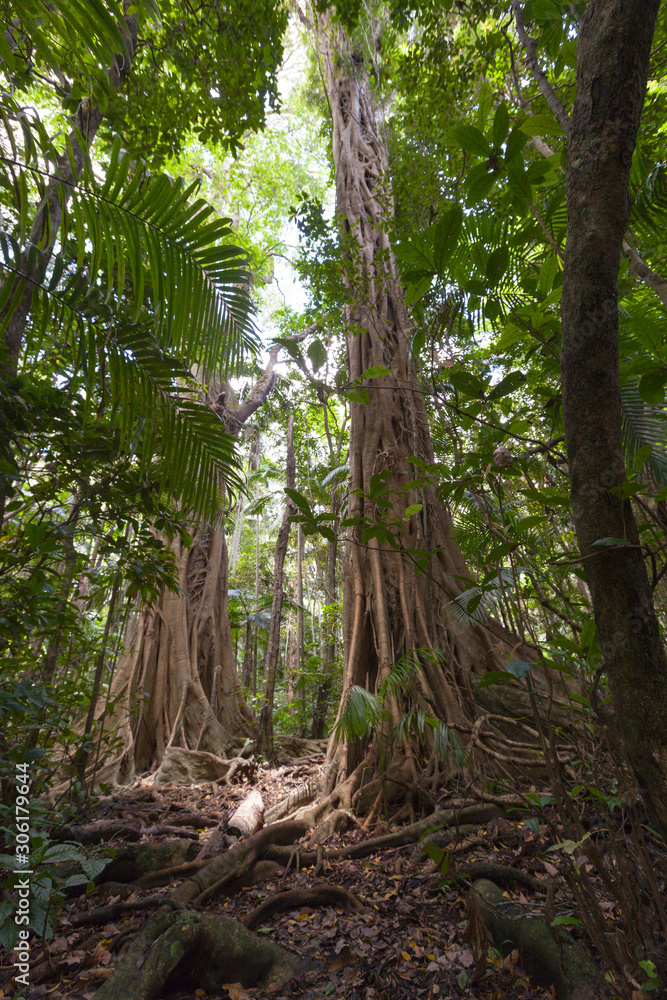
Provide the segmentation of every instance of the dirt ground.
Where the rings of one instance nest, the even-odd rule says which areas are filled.
[[[332,907],[300,908],[273,915],[253,931],[311,961],[312,969],[271,997],[316,1000],[334,996],[351,1000],[399,1000],[418,997],[438,1000],[555,997],[554,989],[535,986],[519,965],[517,951],[504,955],[491,941],[481,950],[467,932],[467,880],[452,877],[473,861],[508,864],[535,875],[547,886],[559,870],[549,863],[544,828],[535,831],[520,820],[500,818],[472,832],[462,832],[445,862],[439,865],[417,844],[386,850],[360,860],[325,858],[319,866],[301,867],[295,851],[292,866],[229,897],[214,896],[204,905],[208,913],[223,913],[240,920],[265,899],[278,892],[324,884],[344,888],[363,906],[363,913]],[[35,946],[29,1000],[91,1000],[143,926],[157,910],[159,901],[176,883],[151,890],[103,883],[90,892],[70,897],[59,916],[55,938],[48,943],[46,958]],[[139,827],[140,840],[157,843],[173,840],[175,832],[197,845],[211,833],[211,825],[199,829],[186,818],[193,813],[222,826],[252,787],[259,788],[267,808],[317,774],[320,760],[311,757],[307,762],[260,770],[253,777],[222,788],[208,784],[180,787],[147,785],[99,800],[91,820],[122,819]],[[96,926],[75,926],[81,915],[95,908],[123,901],[131,903],[150,898],[157,900],[155,909],[131,910]],[[268,997],[267,990],[246,990],[239,983],[222,985],[214,994],[195,988],[165,994],[163,1000]],[[368,831],[357,822],[346,834],[335,834],[325,843],[328,851],[389,831],[381,824]],[[544,897],[516,886],[505,895],[543,913]],[[0,973],[0,997],[13,997],[10,964],[5,956]],[[555,894],[556,912],[570,913],[567,893],[560,887]],[[108,843],[118,850],[125,841],[118,835]]]

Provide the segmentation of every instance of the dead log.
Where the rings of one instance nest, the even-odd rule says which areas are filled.
[[[251,911],[242,919],[242,923],[249,929],[254,929],[275,913],[302,908],[311,909],[317,906],[329,906],[342,908],[349,912],[361,914],[365,912],[365,907],[355,896],[343,889],[325,884],[319,884],[307,889],[299,889],[276,893],[265,900]]]
[[[499,888],[491,881],[482,879],[475,881],[471,890],[482,918],[498,946],[508,951],[514,947],[518,947],[520,966],[539,984],[547,988],[553,986],[558,1000],[602,1000],[611,996],[602,972],[591,957],[562,927],[550,928],[545,917],[528,916],[520,905],[507,899]]]
[[[264,823],[264,803],[259,789],[253,789],[229,820],[228,826],[229,832],[233,835],[239,835],[247,839],[260,830]]]
[[[319,783],[316,779],[311,779],[291,792],[283,799],[275,805],[265,812],[265,822],[269,824],[285,817],[298,808],[311,803],[315,798],[319,790]]]
[[[160,914],[150,920],[107,981],[95,994],[95,1000],[150,1000],[163,995],[168,980],[170,988],[198,989],[218,994],[224,983],[240,983],[244,989],[259,988],[271,991],[281,988],[296,974],[308,968],[307,964],[270,941],[256,937],[238,922],[225,916],[188,912],[182,913]]]

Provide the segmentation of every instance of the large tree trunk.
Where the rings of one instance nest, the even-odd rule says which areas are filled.
[[[385,496],[392,503],[387,515],[396,520],[397,551],[373,538],[363,544],[360,526],[349,531],[344,561],[344,639],[345,659],[342,707],[352,684],[376,690],[401,655],[417,648],[433,648],[445,655],[442,667],[427,662],[414,676],[412,703],[446,721],[461,721],[472,712],[471,678],[491,669],[501,669],[508,657],[498,639],[503,629],[497,624],[463,630],[451,623],[447,606],[466,586],[455,576],[470,577],[462,555],[452,540],[450,515],[431,485],[405,488],[416,475],[411,456],[431,464],[433,455],[426,410],[410,354],[409,324],[388,235],[392,225],[393,208],[387,149],[376,120],[367,79],[356,52],[351,57],[346,38],[325,14],[319,17],[316,36],[332,118],[337,208],[344,258],[345,281],[351,302],[346,308],[348,370],[352,382],[373,366],[389,367],[392,373],[384,378],[364,381],[371,403],[351,402],[349,516],[379,521],[377,505],[369,496],[373,474],[386,474]],[[363,748],[333,737],[327,755],[329,785],[352,773],[363,758]],[[426,573],[418,573],[409,550],[431,553]],[[386,733],[383,755],[386,764],[391,748]],[[406,507],[414,504],[422,507],[406,518]],[[392,703],[391,710],[396,720],[402,708]],[[405,743],[399,759],[405,760]]]
[[[631,503],[610,492],[625,482],[625,465],[622,451],[618,343],[617,281],[624,233],[629,219],[629,173],[643,107],[651,45],[660,0],[590,0],[578,36],[577,97],[567,163],[568,222],[562,305],[563,333],[562,358],[563,405],[575,524],[615,707],[628,754],[640,782],[648,794],[654,819],[667,837],[667,661],[658,625]],[[591,549],[602,538],[625,539],[627,544]]]
[[[96,781],[126,783],[135,773],[161,764],[167,745],[206,752],[222,757],[228,756],[234,745],[257,731],[253,714],[244,701],[233,650],[228,613],[228,553],[223,527],[203,525],[195,534],[189,549],[177,538],[171,544],[176,564],[178,591],[164,590],[155,606],[140,608],[130,625],[126,641],[127,654],[121,659],[113,681],[110,700],[114,706],[114,728],[123,745],[121,751],[98,772]],[[272,391],[276,380],[274,369],[279,347],[271,350],[267,369],[240,406],[229,388],[219,393],[209,383],[209,402],[229,430],[236,433]]]
[[[126,643],[131,652],[124,657],[115,676],[112,691],[117,713],[127,713],[126,743],[131,732],[132,757],[137,771],[144,771],[161,762],[167,744],[228,757],[234,738],[250,735],[253,727],[253,716],[243,700],[232,647],[227,605],[227,547],[222,529],[209,527],[198,530],[189,549],[178,539],[171,544],[177,568],[178,591],[164,590],[155,606],[140,610],[135,617]]]

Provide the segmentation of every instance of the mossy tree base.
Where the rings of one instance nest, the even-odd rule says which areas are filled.
[[[189,911],[185,913],[160,914],[149,922],[130,948],[113,974],[95,995],[95,1000],[155,1000],[179,989],[188,988],[217,992],[223,984],[240,983],[245,988],[280,989],[295,975],[304,971],[308,965],[270,941],[258,938],[236,921],[224,916]]]

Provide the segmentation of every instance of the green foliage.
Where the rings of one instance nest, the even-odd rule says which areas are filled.
[[[360,686],[354,685],[347,690],[339,717],[333,731],[339,739],[349,741],[370,737],[387,722],[391,722],[392,716],[387,704],[390,698],[398,701],[407,695],[413,683],[415,673],[427,663],[440,666],[444,659],[443,654],[430,648],[410,650],[396,661],[375,694]],[[436,753],[444,760],[453,752],[458,766],[463,762],[464,749],[454,734],[444,722],[415,707],[403,715],[393,728],[395,742],[399,743],[405,735],[414,735],[421,744],[429,731]]]
[[[30,869],[30,901],[28,929],[44,940],[52,940],[57,926],[57,918],[64,905],[67,890],[76,886],[85,886],[88,892],[94,888],[94,881],[110,862],[116,852],[103,846],[85,848],[74,842],[53,843],[46,833],[34,831],[31,837]],[[20,870],[2,882],[3,900],[0,904],[0,943],[10,953],[18,939],[19,927],[15,921],[17,906],[16,878],[20,875]],[[10,855],[0,855],[0,864],[13,870],[16,859]]]
[[[147,470],[155,451],[158,432],[163,457],[161,486],[199,514],[204,509],[215,516],[219,474],[238,484],[232,441],[213,411],[197,402],[199,388],[189,369],[195,364],[208,373],[237,371],[243,352],[255,344],[243,252],[227,241],[230,231],[227,221],[212,217],[212,207],[191,197],[198,186],[148,175],[121,152],[120,138],[115,140],[103,181],[98,181],[89,159],[76,186],[58,182],[58,154],[39,119],[25,115],[11,99],[5,99],[5,137],[14,155],[0,167],[0,181],[17,196],[10,208],[16,223],[2,234],[0,264],[9,274],[0,293],[4,307],[3,332],[18,306],[25,280],[33,289],[27,350],[35,365],[52,342],[52,331],[57,328],[59,349],[68,349],[72,360],[71,381],[86,393],[90,410],[100,388],[109,390],[111,406],[119,412],[120,448],[138,455],[141,471]],[[39,195],[52,182],[61,212],[60,251],[53,257],[33,244],[25,257],[21,248],[28,236],[33,178]],[[67,151],[72,160],[75,152],[68,138]]]

